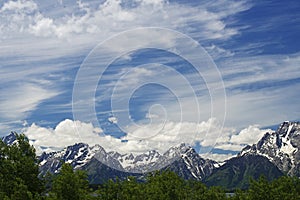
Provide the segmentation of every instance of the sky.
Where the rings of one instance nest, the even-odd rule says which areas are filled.
[[[234,155],[246,145],[256,143],[266,132],[274,130],[283,120],[296,121],[300,119],[300,110],[298,104],[300,96],[300,4],[298,0],[250,1],[217,0],[213,1],[120,0],[86,1],[57,0],[50,1],[32,0],[0,1],[0,136],[4,136],[13,131],[24,132],[39,152],[57,150],[77,142],[84,142],[91,145],[100,144],[106,149],[127,153],[142,153],[153,149],[163,152],[173,146],[184,142],[195,147],[202,156],[218,160],[224,160]]]

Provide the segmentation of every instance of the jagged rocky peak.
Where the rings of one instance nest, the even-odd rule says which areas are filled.
[[[16,140],[16,137],[17,133],[12,131],[10,134],[2,138],[2,141],[5,143],[9,145],[13,144]]]
[[[82,143],[76,143],[75,145],[69,146],[67,147],[66,152],[64,156],[64,160],[71,160],[75,159],[76,156],[80,156],[88,153],[88,148],[90,147],[86,144]]]
[[[300,176],[300,122],[295,122],[286,121],[281,124],[275,132],[270,133],[266,133],[257,144],[253,144],[252,146],[248,146],[243,149],[238,155],[239,156],[247,155],[248,154],[261,155],[266,157],[273,163],[282,171],[285,173],[292,175]]]
[[[189,146],[184,143],[182,143],[180,144],[175,146],[170,148],[170,149],[163,154],[165,156],[171,158],[175,158],[175,157],[177,158],[181,156],[181,154],[183,154],[187,151],[193,147],[191,147]]]
[[[216,167],[216,162],[212,160],[202,158],[192,147],[187,145],[183,143],[183,144],[178,145],[169,149],[164,155],[169,155],[167,156],[175,158],[171,161],[174,161],[168,168],[175,172],[186,179],[191,179],[202,180],[206,177],[209,176]]]
[[[276,132],[281,136],[283,137],[290,136],[296,133],[299,133],[300,131],[300,122],[294,122],[286,121],[282,123],[279,127]]]

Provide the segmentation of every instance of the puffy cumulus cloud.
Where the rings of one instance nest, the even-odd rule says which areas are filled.
[[[133,130],[127,129],[129,134],[122,139],[133,141],[138,140],[141,145],[145,145],[145,149],[151,149],[151,147],[162,152],[173,146],[181,143],[185,143],[191,145],[199,144],[206,149],[218,148],[222,150],[239,151],[244,147],[258,142],[266,132],[271,132],[271,129],[260,129],[258,125],[250,125],[249,127],[245,128],[238,132],[236,129],[229,127],[224,127],[216,118],[210,118],[209,120],[198,123],[190,122],[169,122],[158,124],[153,124],[137,127],[132,127]],[[146,138],[145,142],[141,142],[142,138]],[[130,147],[128,147],[128,151],[134,151]]]
[[[109,144],[112,142],[117,145],[119,140],[113,138],[109,136],[105,136],[101,135],[103,129],[96,128],[90,123],[88,123],[67,119],[62,121],[54,128],[47,128],[39,126],[34,123],[30,126],[23,129],[24,134],[28,137],[32,144],[37,150],[37,154],[41,154],[44,151],[50,151],[63,149],[64,147],[78,143],[83,142],[91,145],[100,144],[105,148],[108,148]]]
[[[155,146],[156,143],[162,143],[168,148],[177,144],[184,143],[194,145],[197,141],[203,146],[213,146],[218,138],[222,133],[223,127],[216,119],[212,118],[207,121],[202,121],[201,123],[189,122],[178,122],[168,121],[164,123],[156,123],[143,126],[139,126],[127,127],[128,135],[123,138],[127,140],[140,139],[147,139],[148,144]]]
[[[192,145],[199,141],[206,144],[213,144],[213,140],[216,140],[216,135],[206,133],[212,130],[217,131],[220,127],[214,123],[216,123],[216,119],[211,119],[205,122],[202,122],[198,124],[185,122],[183,123],[169,122],[164,125],[163,128],[157,124],[138,128],[130,132],[125,136],[121,138],[115,138],[109,135],[102,134],[102,130],[94,127],[91,123],[87,123],[66,119],[58,124],[55,128],[49,128],[41,127],[35,124],[32,125],[24,129],[24,132],[32,142],[32,143],[40,152],[42,148],[57,149],[61,149],[69,145],[80,142],[87,143],[91,145],[99,144],[108,150],[115,150],[124,153],[141,153],[155,149],[163,153],[171,147],[183,143],[191,144]],[[212,137],[215,139],[210,139]]]
[[[36,3],[32,1],[19,0],[17,1],[6,1],[0,9],[0,32],[1,34],[0,39],[12,38],[13,37],[17,35],[23,34],[28,32],[28,26],[33,22],[34,18],[34,13],[37,12],[38,7]]]
[[[9,11],[16,12],[20,12],[31,13],[38,8],[37,4],[34,2],[30,0],[19,0],[17,1],[9,1],[4,3],[0,11],[1,12]]]
[[[201,153],[201,156],[219,161],[227,159],[235,155],[225,152],[227,150],[239,151],[246,144],[251,144],[259,139],[266,130],[261,130],[256,126],[250,126],[236,134],[232,128],[222,128],[221,124],[215,119],[210,119],[197,124],[185,122],[178,123],[174,122],[168,122],[163,126],[157,124],[136,128],[123,137],[117,138],[103,134],[102,129],[94,127],[91,123],[88,123],[66,119],[58,124],[55,128],[46,128],[33,124],[23,130],[25,135],[28,137],[37,150],[38,155],[43,151],[49,151],[62,149],[66,146],[81,142],[91,145],[98,144],[102,146],[108,151],[117,151],[121,153],[127,153],[140,154],[154,149],[162,153],[166,151],[171,147],[184,143],[192,146],[199,142],[202,147],[214,146],[222,150],[223,148],[225,154],[207,153]],[[220,140],[222,134],[222,130],[224,130],[228,136],[223,137],[224,141]]]
[[[122,139],[134,142],[138,141],[140,145],[144,146],[144,149],[155,149],[161,152],[167,151],[170,147],[183,143],[194,146],[194,145],[199,144],[203,148],[203,152],[200,147],[200,154],[206,155],[204,153],[214,148],[218,148],[222,150],[240,151],[246,144],[251,144],[257,142],[262,135],[268,130],[261,130],[256,126],[251,126],[237,133],[236,129],[229,127],[224,127],[216,118],[210,118],[209,120],[198,123],[192,122],[173,122],[169,121],[165,123],[147,125],[138,127],[134,126],[127,129],[128,135]],[[125,145],[122,150],[134,151],[135,149]],[[223,157],[229,158],[226,152]],[[236,137],[241,138],[239,142]],[[218,154],[221,159],[222,155]],[[256,127],[254,129],[250,127]],[[211,156],[209,152],[208,156]],[[256,133],[260,132],[260,134]]]
[[[217,143],[215,147],[219,149],[225,150],[238,151],[242,150],[243,147],[245,147],[245,144],[238,144],[227,142],[221,142]]]
[[[259,126],[257,125],[250,125],[250,126],[240,131],[241,132],[237,135],[233,135],[230,140],[230,142],[237,144],[253,144],[258,142],[263,136],[266,132],[272,132],[272,130],[270,129],[259,129]]]
[[[214,147],[225,150],[239,151],[247,145],[251,145],[258,142],[263,136],[264,134],[268,132],[272,132],[274,130],[268,129],[261,129],[260,130],[259,125],[251,125],[246,128],[242,129],[239,133],[232,132],[234,133],[228,135],[222,139],[219,138],[217,143]]]
[[[54,25],[53,20],[53,19],[45,17],[44,17],[40,14],[38,14],[35,18],[35,23],[34,25],[30,24],[29,27],[29,32],[37,36],[41,36],[46,37],[50,36],[54,34],[56,34],[57,30],[55,29],[58,28]]]

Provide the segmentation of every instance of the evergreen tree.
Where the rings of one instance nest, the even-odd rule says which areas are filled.
[[[50,193],[50,197],[53,199],[62,200],[83,200],[88,198],[88,185],[87,176],[85,172],[83,171],[77,170],[79,171],[73,171],[73,169],[71,165],[67,163],[64,163],[58,175],[54,178],[52,186],[52,189]]]
[[[292,177],[284,176],[277,179],[272,182],[268,182],[264,177],[260,177],[258,181],[251,180],[249,189],[245,191],[238,190],[235,194],[231,199],[238,200],[264,200],[268,199],[277,200],[299,200],[300,198],[300,179],[296,177]]]
[[[169,200],[183,199],[185,183],[183,179],[173,172],[169,171],[164,171],[166,172],[157,172],[149,176],[147,182],[145,186],[146,196],[145,200],[146,199],[167,200],[171,199]]]
[[[110,179],[102,187],[98,189],[97,194],[98,195],[98,199],[109,200],[116,200],[121,199],[122,187],[122,182],[117,179],[114,181]]]
[[[1,139],[0,144],[0,197],[4,198],[19,199],[29,199],[38,198],[39,194],[43,192],[43,186],[42,182],[38,177],[39,171],[34,147],[30,145],[28,140],[24,134],[19,135],[15,133],[16,137],[16,141],[11,145],[6,145]]]
[[[119,196],[120,199],[127,200],[137,200],[144,199],[143,190],[143,184],[137,182],[136,178],[132,177],[128,177],[125,181],[122,182],[120,195]]]

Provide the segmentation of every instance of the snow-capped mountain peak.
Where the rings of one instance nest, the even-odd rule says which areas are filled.
[[[246,154],[252,154],[261,155],[266,157],[272,162],[281,170],[287,174],[299,176],[300,174],[300,150],[299,152],[300,146],[300,122],[296,122],[284,121],[275,132],[270,133],[266,133],[258,143],[251,146],[247,146],[240,152],[238,156],[242,156]]]
[[[216,162],[210,160],[206,160],[200,157],[200,156],[192,147],[181,144],[170,148],[166,153],[162,154],[155,150],[152,150],[148,152],[136,155],[130,153],[128,154],[121,154],[115,151],[107,152],[99,145],[90,147],[88,144],[79,143],[74,145],[66,147],[66,148],[60,151],[49,153],[43,153],[40,158],[40,164],[41,174],[44,174],[48,171],[54,173],[58,172],[62,164],[62,161],[69,163],[76,169],[81,169],[95,161],[119,171],[131,173],[137,173],[141,174],[148,172],[169,168],[174,171],[181,173],[182,176],[186,178],[193,178],[199,180],[210,174],[215,167]]]
[[[16,132],[11,132],[10,134],[2,138],[2,141],[7,144],[10,145],[12,145],[15,141],[16,143]]]

